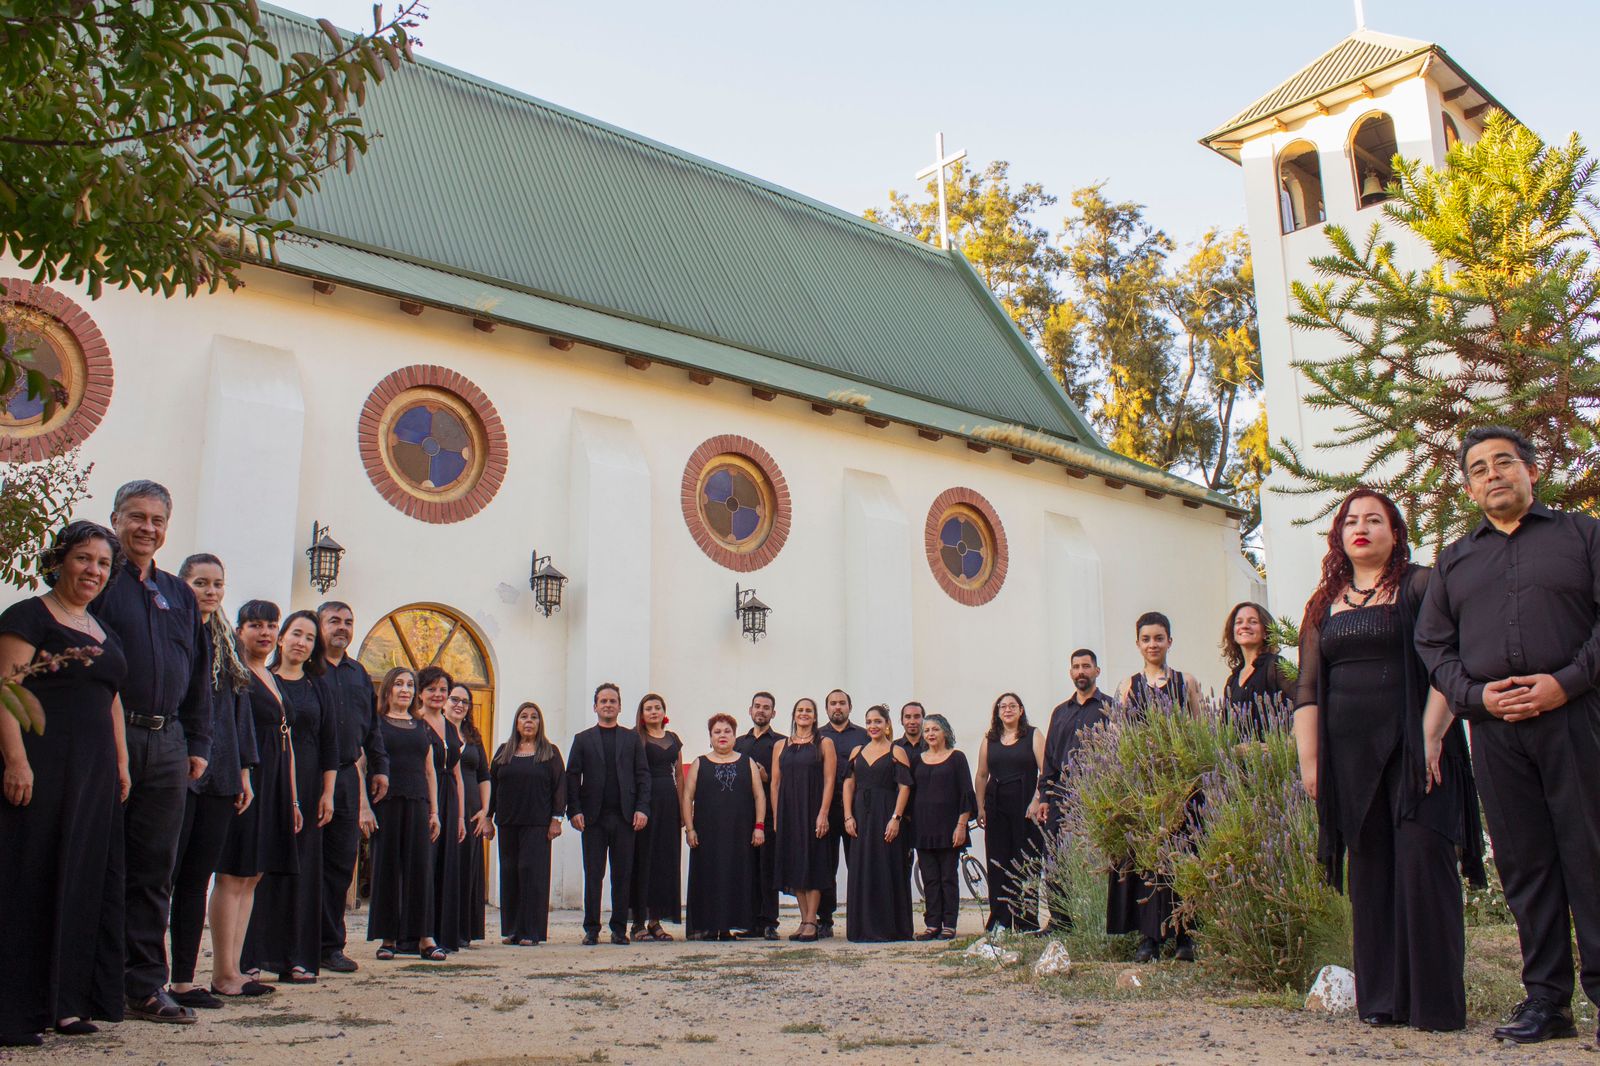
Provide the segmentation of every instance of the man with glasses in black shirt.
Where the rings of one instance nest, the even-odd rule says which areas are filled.
[[[116,493],[110,523],[124,550],[124,563],[89,609],[121,641],[130,667],[121,692],[132,786],[123,809],[125,884],[125,989],[129,1016],[151,1021],[187,1024],[197,1020],[194,1011],[175,1002],[166,987],[169,976],[165,940],[188,781],[202,777],[211,751],[210,648],[193,593],[184,581],[155,567],[154,559],[166,539],[172,504],[169,490],[154,481],[140,480],[124,484]]]
[[[1437,687],[1471,724],[1473,764],[1500,875],[1522,944],[1525,1000],[1494,1036],[1522,1044],[1576,1035],[1570,1003],[1573,991],[1572,930],[1576,929],[1584,991],[1600,1005],[1600,689],[1600,523],[1591,517],[1552,510],[1533,497],[1540,471],[1531,445],[1518,431],[1503,427],[1484,427],[1467,433],[1457,452],[1469,494],[1486,516],[1473,530],[1441,551],[1416,628],[1416,645]],[[1437,738],[1428,737],[1430,765],[1437,765]]]
[[[323,680],[334,697],[339,765],[335,781],[334,817],[323,829],[323,871],[321,951],[323,968],[344,974],[360,968],[345,952],[346,932],[344,919],[347,897],[358,857],[360,837],[376,825],[365,791],[370,790],[370,803],[381,802],[388,788],[388,757],[378,725],[375,690],[367,670],[347,652],[353,639],[354,617],[349,604],[332,600],[317,607],[326,666]]]

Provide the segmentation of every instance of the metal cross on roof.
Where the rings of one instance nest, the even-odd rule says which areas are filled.
[[[949,238],[947,204],[944,175],[945,168],[963,160],[967,154],[964,149],[945,155],[943,132],[938,132],[935,137],[936,157],[935,162],[917,173],[916,178],[920,180],[937,175],[939,218],[939,248],[948,249],[950,245]]]

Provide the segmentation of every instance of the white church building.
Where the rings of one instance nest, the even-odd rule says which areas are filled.
[[[1337,412],[1313,410],[1301,402],[1309,383],[1293,364],[1325,359],[1338,352],[1336,337],[1291,329],[1287,318],[1293,309],[1292,284],[1319,281],[1308,261],[1330,251],[1324,225],[1339,224],[1360,244],[1374,223],[1384,222],[1384,238],[1396,242],[1400,267],[1423,270],[1434,261],[1423,241],[1382,218],[1395,154],[1441,168],[1450,145],[1479,137],[1487,110],[1502,106],[1440,46],[1361,28],[1200,140],[1242,168],[1259,315],[1267,417],[1273,439],[1289,438],[1315,467],[1356,470],[1361,456],[1323,447],[1341,421]],[[1278,493],[1289,481],[1280,468],[1269,480],[1262,499],[1262,532],[1269,573],[1269,608],[1277,615],[1297,622],[1319,576],[1328,522],[1300,524],[1318,511],[1317,499]]]
[[[94,468],[83,516],[105,520],[117,485],[139,477],[166,483],[177,501],[161,566],[174,570],[189,552],[215,552],[228,567],[230,609],[255,596],[295,610],[335,597],[354,607],[360,657],[376,677],[391,665],[440,663],[478,693],[477,718],[493,750],[522,700],[539,702],[559,744],[592,722],[591,691],[602,680],[621,684],[627,722],[645,690],[662,692],[690,756],[706,749],[705,718],[718,711],[742,715],[755,689],[776,692],[784,732],[791,703],[842,686],[864,707],[919,698],[971,745],[1001,690],[1020,692],[1036,724],[1069,692],[1067,653],[1081,645],[1100,651],[1108,681],[1135,670],[1134,618],[1155,608],[1174,618],[1175,662],[1215,687],[1225,675],[1215,644],[1228,606],[1261,593],[1241,550],[1233,502],[1107,450],[964,259],[761,180],[423,59],[393,75],[368,98],[363,117],[381,135],[355,169],[307,199],[274,260],[245,268],[243,289],[186,299],[32,284],[15,264],[0,263],[0,278],[29,343],[54,361],[70,397],[49,419],[23,396],[4,397],[0,428],[18,455],[46,456],[76,444]],[[315,524],[345,548],[333,587],[313,588],[306,558]],[[558,611],[544,614],[529,587],[535,552],[567,576]],[[1275,134],[1238,133],[1249,180],[1267,189]],[[290,47],[316,51],[321,31],[299,15],[265,13]],[[768,606],[764,640],[750,641],[735,606],[736,587]],[[558,884],[578,885],[575,836],[558,855]],[[1273,417],[1293,417],[1290,386],[1274,376]],[[1420,101],[1435,82],[1375,89]],[[1347,183],[1328,180],[1329,202],[1342,211]]]

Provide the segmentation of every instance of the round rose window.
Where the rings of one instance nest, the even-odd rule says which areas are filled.
[[[1003,526],[987,500],[971,489],[957,488],[942,493],[930,507],[925,529],[925,547],[931,571],[937,583],[953,598],[965,605],[976,606],[988,602],[997,594],[1004,581],[1007,564],[1007,547]]]
[[[683,476],[683,510],[686,524],[697,543],[710,558],[731,569],[746,573],[765,565],[777,554],[786,538],[790,521],[790,501],[786,482],[770,454],[746,437],[722,436],[703,443],[691,457]]]
[[[35,370],[51,383],[44,393],[30,392],[26,374],[19,374],[11,389],[0,395],[0,461],[32,461],[59,454],[83,442],[95,429],[107,410],[114,381],[107,343],[86,312],[62,293],[18,279],[0,280],[0,321],[5,325],[4,351],[18,360],[23,371]]]
[[[506,435],[500,420],[488,398],[464,376],[441,367],[417,366],[398,371],[384,379],[368,398],[359,426],[361,456],[375,487],[393,506],[414,517],[431,522],[456,522],[477,513],[493,498],[505,474],[507,459]]]

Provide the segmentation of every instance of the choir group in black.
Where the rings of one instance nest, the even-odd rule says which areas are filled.
[[[663,925],[683,923],[688,940],[779,939],[779,894],[797,899],[796,942],[833,937],[839,857],[849,866],[844,935],[853,942],[952,939],[958,923],[960,866],[973,823],[985,830],[990,929],[1039,930],[1041,914],[1018,871],[1058,853],[1075,754],[1088,730],[1157,705],[1198,712],[1199,682],[1168,665],[1173,626],[1156,611],[1134,627],[1143,668],[1107,696],[1094,650],[1076,649],[1068,661],[1074,691],[1038,731],[1014,692],[997,698],[971,768],[947,719],[912,701],[900,709],[901,738],[881,703],[855,723],[846,691],[793,703],[787,736],[774,730],[775,698],[758,691],[743,735],[727,713],[708,720],[709,751],[686,765],[662,695],[646,693],[627,729],[616,684],[594,691],[595,725],[576,734],[564,760],[536,703],[522,703],[492,759],[473,723],[473,693],[438,667],[390,669],[376,686],[348,652],[355,619],[338,601],[282,618],[273,603],[250,600],[229,625],[222,613],[223,564],[212,555],[190,556],[176,577],[154,567],[172,507],[165,488],[144,480],[118,490],[110,529],[79,520],[59,531],[45,561],[49,591],[0,613],[0,677],[62,655],[22,681],[46,711],[47,731],[24,733],[12,714],[0,714],[4,802],[0,804],[0,886],[10,964],[0,971],[0,1042],[13,1046],[95,1031],[94,1020],[195,1021],[195,1009],[273,993],[273,983],[314,984],[322,971],[351,972],[343,920],[361,836],[370,837],[371,905],[366,929],[382,960],[407,952],[432,961],[484,937],[484,846],[498,843],[502,943],[530,947],[548,939],[552,844],[567,825],[580,834],[584,876],[583,944],[599,943],[603,883],[610,872],[610,942],[672,941]],[[1525,998],[1493,1035],[1521,1043],[1573,1035],[1573,930],[1583,991],[1600,1004],[1600,521],[1537,502],[1538,457],[1516,431],[1488,426],[1466,434],[1458,453],[1466,490],[1485,517],[1427,568],[1411,563],[1405,518],[1387,496],[1357,488],[1335,510],[1320,580],[1301,621],[1298,671],[1280,657],[1266,608],[1243,602],[1229,611],[1220,645],[1231,669],[1222,707],[1248,739],[1292,722],[1304,786],[1318,808],[1319,858],[1352,905],[1358,1014],[1365,1023],[1448,1031],[1465,1027],[1463,879],[1484,882],[1480,802],[1522,949]],[[1138,933],[1137,961],[1195,958],[1170,885],[1124,858],[1108,874],[1107,933]],[[208,889],[213,958],[209,988],[194,983]],[[923,929],[913,929],[912,855],[921,870]],[[1053,901],[1050,926],[1073,920]]]

